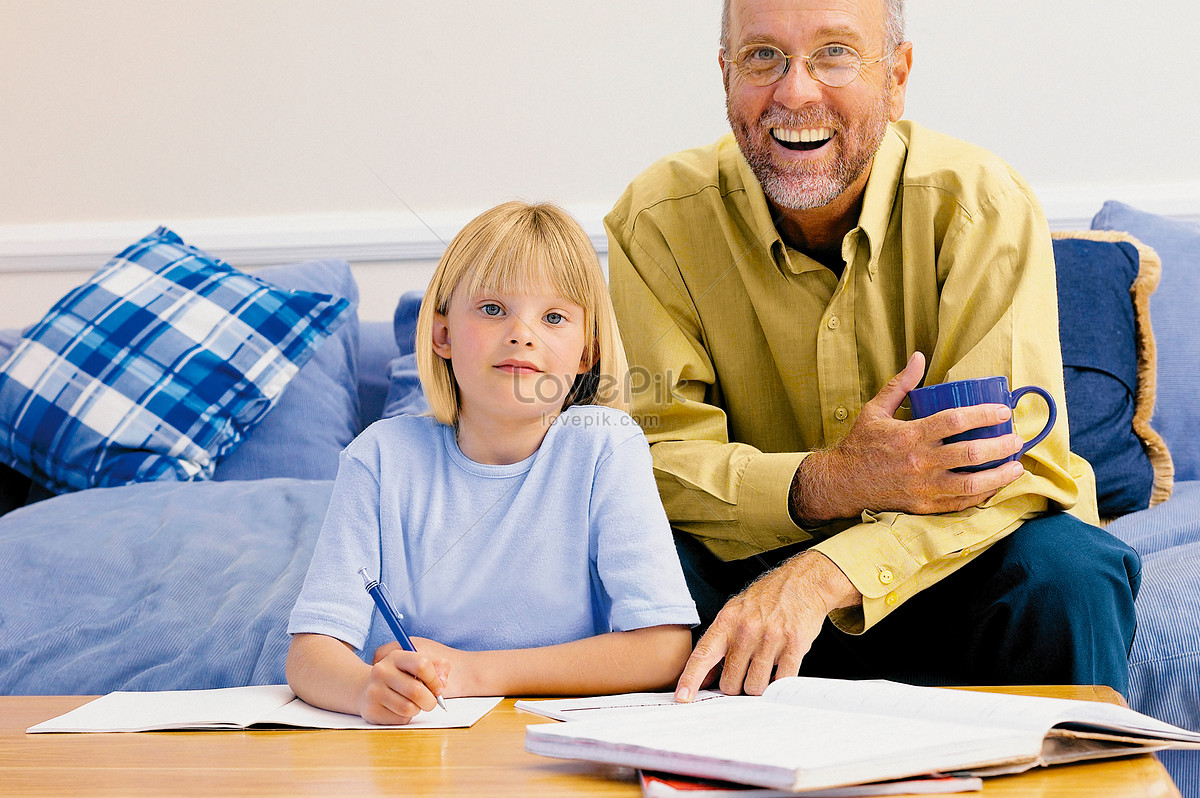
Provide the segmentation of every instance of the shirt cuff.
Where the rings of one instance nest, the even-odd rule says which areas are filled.
[[[761,453],[750,460],[742,476],[738,498],[740,528],[747,534],[746,543],[754,546],[743,557],[810,539],[812,535],[795,524],[789,510],[790,488],[796,472],[807,453]]]
[[[941,515],[916,516],[892,512],[863,514],[863,522],[811,547],[830,558],[845,574],[863,596],[862,606],[832,611],[830,618],[840,630],[859,635],[893,611],[905,601],[971,561],[997,539],[1015,530],[1023,520],[1045,509],[1045,497],[1027,493],[1007,501],[1001,506]]]

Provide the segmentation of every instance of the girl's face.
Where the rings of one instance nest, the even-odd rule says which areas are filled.
[[[433,329],[433,349],[439,356],[450,361],[459,391],[460,419],[489,416],[501,421],[526,422],[540,417],[547,424],[557,416],[577,377],[592,365],[591,341],[584,327],[584,309],[559,295],[547,286],[538,286],[530,293],[506,293],[484,289],[472,297],[462,290],[454,291],[446,314],[435,314]]]

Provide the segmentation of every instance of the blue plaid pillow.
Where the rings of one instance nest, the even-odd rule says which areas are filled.
[[[190,246],[167,228],[160,228],[119,255],[86,282],[63,297],[39,323],[30,329],[0,368],[0,459],[55,492],[156,480],[209,479],[218,460],[237,446],[277,402],[283,389],[326,337],[347,320],[352,305],[347,299],[309,292],[280,290]]]

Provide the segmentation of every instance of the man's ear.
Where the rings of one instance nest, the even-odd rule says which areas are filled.
[[[725,51],[723,47],[718,50],[718,65],[722,74],[722,82],[726,95],[728,95],[730,83],[730,70],[732,65],[728,64],[725,60]]]
[[[903,115],[907,84],[913,61],[913,47],[911,42],[903,42],[896,50],[892,72],[892,80],[890,114],[890,121],[899,121]]]
[[[447,361],[451,359],[450,331],[447,322],[445,314],[435,312],[432,327],[432,345],[435,353]]]

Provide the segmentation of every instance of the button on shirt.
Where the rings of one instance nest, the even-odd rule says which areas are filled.
[[[988,152],[905,121],[889,126],[866,187],[859,223],[843,240],[841,276],[781,241],[764,194],[730,134],[713,144],[665,158],[634,180],[607,218],[611,290],[633,372],[634,409],[649,438],[660,492],[674,528],[694,535],[721,559],[740,559],[789,543],[810,541],[840,567],[864,596],[863,607],[836,611],[832,619],[846,631],[861,632],[911,596],[952,572],[1031,516],[1060,506],[1095,524],[1095,482],[1087,462],[1069,453],[1052,250],[1048,227],[1030,188],[1006,165]],[[926,383],[1007,374],[1011,386],[1040,385],[1055,397],[1060,415],[1052,433],[1022,459],[1027,473],[980,507],[929,517],[868,508],[860,517],[802,530],[790,517],[787,494],[805,453],[834,444],[848,432],[862,408],[918,349],[927,357]],[[1022,401],[1016,412],[1016,430],[1029,439],[1048,416],[1041,402]]]

